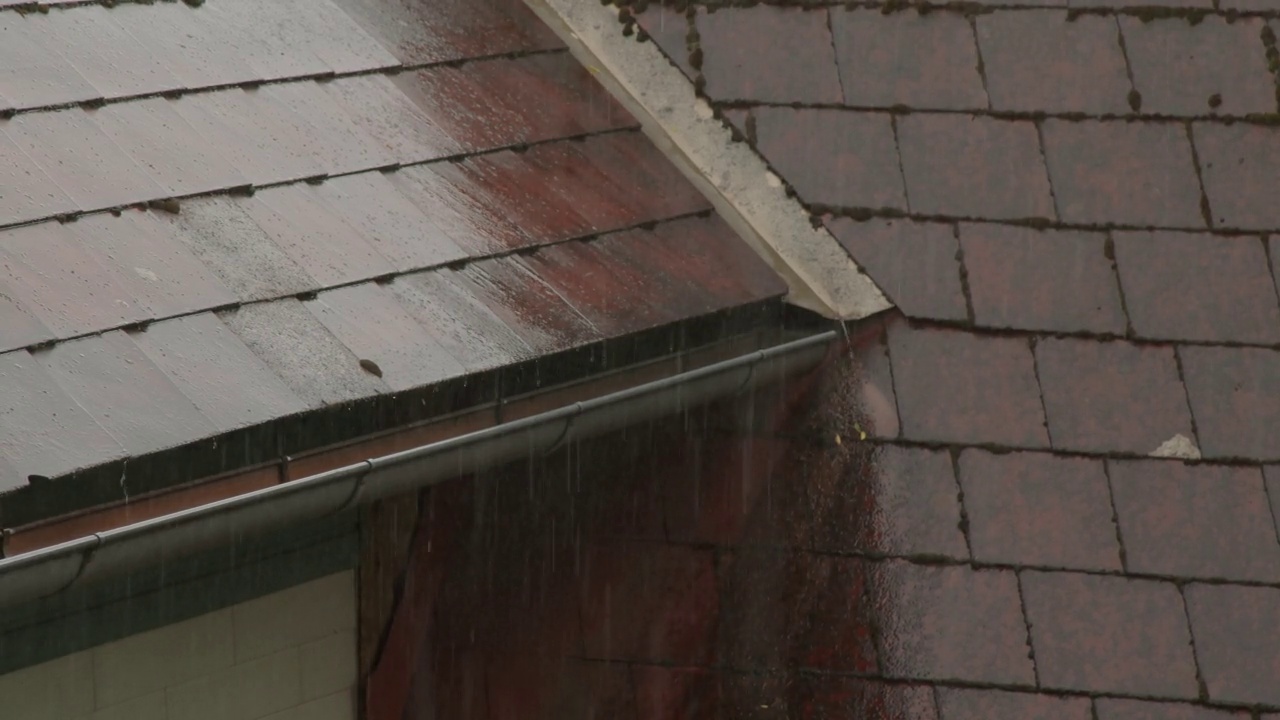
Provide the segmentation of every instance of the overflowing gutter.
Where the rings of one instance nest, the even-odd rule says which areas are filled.
[[[667,415],[814,368],[824,356],[836,333],[825,332],[532,416],[413,449],[371,459],[290,482],[0,560],[0,607],[38,600],[208,549],[249,541],[273,531],[343,513],[379,499],[408,492],[524,458],[548,454],[562,446]]]

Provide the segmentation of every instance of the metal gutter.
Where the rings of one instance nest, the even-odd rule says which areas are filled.
[[[0,560],[0,606],[33,601],[205,549],[242,542],[289,525],[322,519],[391,495],[395,495],[527,457],[553,452],[558,447],[662,416],[815,367],[836,335],[826,332],[543,413],[421,447],[376,458],[257,491]]]

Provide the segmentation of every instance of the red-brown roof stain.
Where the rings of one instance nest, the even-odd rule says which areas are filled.
[[[501,0],[431,3],[348,0],[211,0],[202,3],[70,4],[34,12],[0,3],[0,358],[14,368],[0,388],[5,427],[32,412],[31,430],[15,428],[4,441],[2,490],[22,487],[28,475],[54,477],[131,453],[155,451],[328,404],[410,389],[783,295],[781,281],[728,228],[700,218],[674,232],[663,226],[711,210],[703,196],[638,132],[638,124],[522,2]],[[673,241],[704,248],[673,280]],[[38,397],[65,397],[70,409],[40,424]],[[556,267],[563,296],[536,273]],[[636,310],[616,318],[601,311],[611,306]],[[67,452],[60,431],[78,445]],[[216,388],[240,382],[244,392]]]

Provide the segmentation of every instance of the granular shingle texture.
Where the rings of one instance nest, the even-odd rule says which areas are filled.
[[[1248,717],[1241,706],[1280,710],[1277,640],[1277,461],[1280,455],[1280,311],[1276,282],[1280,176],[1279,5],[1263,0],[981,0],[975,4],[786,2],[787,25],[773,22],[782,11],[751,3],[694,1],[697,26],[676,52],[695,50],[704,73],[692,80],[712,106],[734,114],[758,152],[898,306],[885,322],[900,429],[894,444],[953,457],[968,558],[940,552],[947,571],[869,558],[871,577],[891,577],[902,590],[878,607],[882,674],[901,680],[942,683],[935,697],[940,717]],[[777,117],[840,116],[853,150],[821,132],[781,141],[801,125],[778,125]],[[726,77],[728,62],[768,36],[770,57],[795,47],[784,65],[738,66],[739,77]],[[844,94],[811,91],[834,71]],[[728,91],[746,86],[772,89],[767,95]],[[828,27],[835,58],[818,45]],[[864,130],[889,123],[892,139]],[[779,92],[804,76],[804,91]]]

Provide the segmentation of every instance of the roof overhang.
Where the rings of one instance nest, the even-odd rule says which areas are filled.
[[[814,368],[825,355],[836,333],[828,331],[443,441],[349,465],[294,481],[88,536],[0,561],[0,607],[39,600],[207,549],[251,540],[279,530],[336,515],[379,499],[408,492],[527,457],[542,455],[563,446],[664,416]]]

